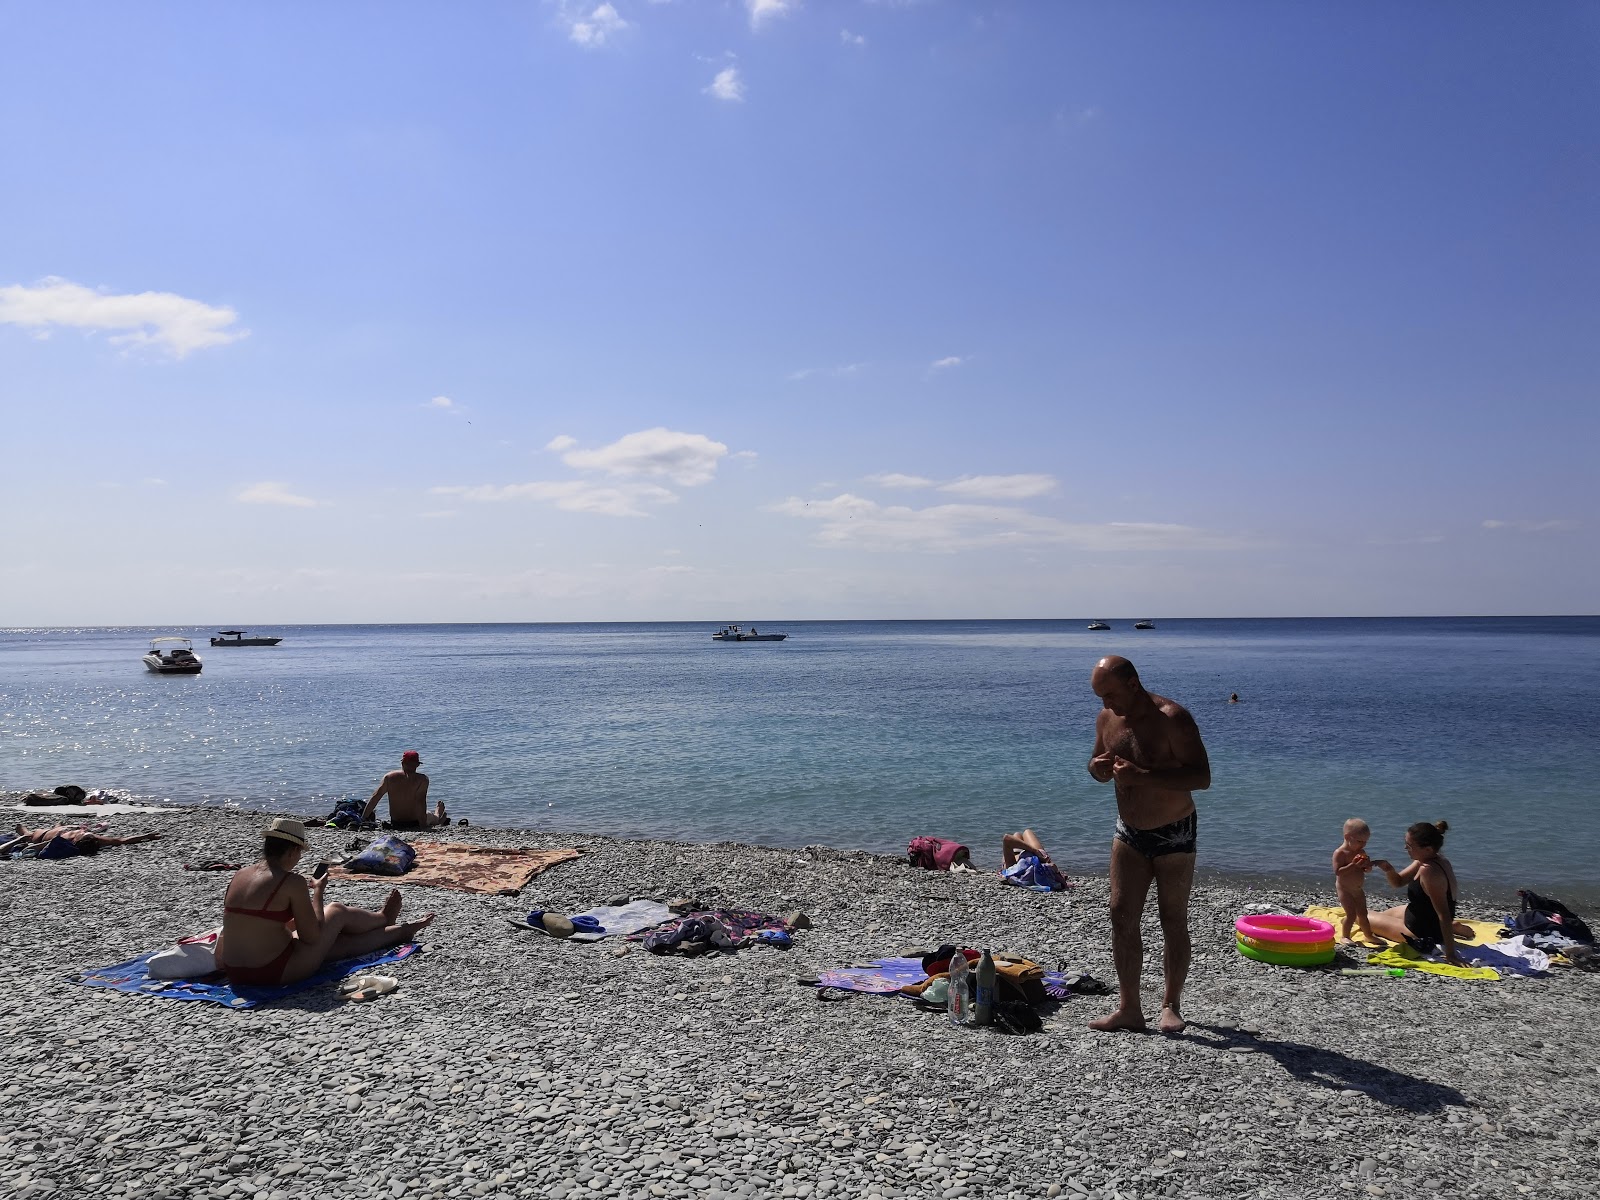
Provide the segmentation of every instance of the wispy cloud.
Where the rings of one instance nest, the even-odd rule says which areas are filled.
[[[963,365],[968,360],[961,356],[948,356],[931,362],[931,370],[942,371]]]
[[[212,305],[165,291],[119,294],[96,290],[56,277],[47,277],[34,284],[0,287],[0,324],[12,324],[46,334],[54,326],[92,331],[120,331],[109,339],[113,344],[134,347],[149,347],[180,360],[194,351],[232,343],[249,334],[236,326],[237,314],[231,307]]]
[[[682,486],[697,486],[710,482],[714,476],[718,461],[728,454],[728,447],[703,435],[675,431],[657,427],[626,435],[615,442],[592,450],[572,449],[563,454],[563,462],[576,469],[600,471],[612,476],[662,478]]]
[[[710,84],[702,90],[720,101],[731,102],[743,102],[745,95],[745,85],[741,78],[737,67],[729,66],[718,72]]]
[[[547,502],[562,510],[620,517],[644,517],[650,515],[646,507],[674,503],[677,495],[666,488],[646,483],[607,485],[580,479],[560,481],[540,481],[508,485],[444,486],[431,488],[432,494],[480,503],[500,503],[514,501]]]
[[[939,486],[940,491],[970,499],[1020,500],[1048,494],[1056,490],[1058,481],[1050,474],[1013,474],[1009,475],[985,475],[965,476]]]
[[[307,508],[320,506],[317,500],[291,492],[286,483],[271,481],[249,484],[237,494],[236,499],[241,503]]]
[[[799,7],[799,0],[745,0],[745,5],[749,14],[750,25],[753,30],[759,30],[774,19],[791,13]]]
[[[799,381],[814,377],[847,377],[855,375],[867,364],[863,363],[849,363],[836,366],[806,368],[792,372],[786,378],[790,381]]]
[[[545,449],[554,452],[559,452],[569,449],[577,444],[577,439],[569,435],[559,434],[546,444]]]
[[[1558,532],[1575,530],[1578,526],[1578,522],[1568,519],[1542,520],[1513,520],[1487,519],[1482,522],[1482,527],[1487,530],[1508,530],[1518,532]]]
[[[806,501],[794,496],[772,507],[776,512],[821,523],[815,539],[819,545],[846,548],[952,553],[963,550],[995,546],[1062,545],[1097,551],[1144,551],[1225,548],[1243,544],[1238,540],[1180,524],[1115,522],[1100,524],[1073,523],[1034,514],[1012,506],[947,504],[918,509],[906,506],[887,506],[846,493],[829,500]]]
[[[913,490],[933,487],[935,481],[924,477],[898,473],[883,473],[865,477],[867,482],[883,488]]]
[[[622,17],[611,3],[601,3],[586,13],[581,9],[563,11],[561,18],[567,26],[569,39],[576,44],[586,49],[599,49],[632,26]]]
[[[432,398],[427,402],[426,407],[447,410],[454,408],[454,401],[448,396],[439,395]]]
[[[853,33],[847,29],[842,29],[840,32],[841,41],[844,45],[856,47],[861,47],[865,46],[867,40],[864,35]]]

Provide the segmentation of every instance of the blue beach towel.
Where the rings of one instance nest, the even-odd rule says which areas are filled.
[[[220,972],[201,980],[162,980],[150,978],[148,962],[157,951],[150,952],[128,961],[96,970],[83,972],[71,977],[72,981],[85,985],[168,999],[212,1002],[234,1009],[250,1009],[368,968],[406,960],[422,948],[413,941],[397,947],[327,964],[305,980],[284,986],[233,988]]]
[[[1000,872],[1002,882],[1007,884],[1045,893],[1063,891],[1068,887],[1068,881],[1054,865],[1045,862],[1035,855],[1023,855],[1016,863]]]

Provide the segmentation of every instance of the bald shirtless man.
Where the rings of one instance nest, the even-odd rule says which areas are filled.
[[[1141,921],[1150,882],[1155,881],[1163,935],[1165,987],[1159,1029],[1173,1035],[1186,1028],[1179,1004],[1191,957],[1188,906],[1195,865],[1197,815],[1191,792],[1211,786],[1209,761],[1196,724],[1189,712],[1178,703],[1145,690],[1131,661],[1111,655],[1098,661],[1091,675],[1091,688],[1102,701],[1088,773],[1101,783],[1114,781],[1118,812],[1110,866],[1110,898],[1114,961],[1119,985],[1118,1009],[1090,1024],[1090,1029],[1143,1031],[1146,1027],[1140,992],[1143,947]]]
[[[401,769],[387,772],[368,802],[362,816],[363,821],[372,820],[381,797],[388,795],[390,806],[390,823],[397,828],[425,828],[450,825],[450,818],[446,815],[442,799],[432,813],[427,810],[426,803],[429,784],[429,778],[420,772],[420,753],[415,750],[406,750],[401,757]]]

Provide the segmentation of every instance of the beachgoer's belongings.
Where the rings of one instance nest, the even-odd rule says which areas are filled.
[[[359,974],[346,979],[340,985],[338,990],[341,998],[350,1001],[359,1002],[370,1001],[398,990],[399,981],[395,977],[378,974]]]
[[[954,863],[970,861],[970,850],[964,844],[948,839],[930,836],[916,836],[909,841],[907,854],[910,865],[929,870],[950,871]]]
[[[1519,913],[1505,920],[1505,936],[1528,935],[1537,948],[1558,952],[1567,949],[1570,944],[1594,945],[1595,939],[1587,924],[1560,901],[1542,896],[1529,890],[1519,889],[1521,904]]]
[[[347,872],[391,876],[404,875],[413,868],[418,854],[411,845],[397,836],[389,835],[377,839],[342,865]]]
[[[928,1010],[944,1011],[948,1003],[949,963],[957,948],[948,944],[919,958],[902,956],[877,959],[867,963],[827,969],[815,977],[798,980],[802,985],[818,987],[820,999],[827,990],[907,997]],[[1038,964],[1007,951],[992,956],[996,970],[996,992],[993,1025],[1003,1033],[1035,1032],[1042,1024],[1038,1009],[1050,999],[1063,1000],[1077,990],[1068,985],[1075,980],[1091,986],[1080,990],[1104,990],[1104,984],[1078,972],[1044,971]],[[974,963],[980,956],[967,949],[962,956]],[[925,965],[940,968],[930,974]]]
[[[75,785],[60,785],[48,794],[30,794],[22,802],[24,807],[73,807],[82,806],[88,803],[100,803],[98,796],[91,802],[87,792],[82,787]]]
[[[1328,921],[1302,916],[1263,914],[1245,914],[1236,919],[1236,948],[1244,956],[1263,963],[1295,967],[1315,967],[1330,964],[1335,957],[1334,928]]]
[[[182,868],[187,871],[205,872],[218,871],[236,871],[241,869],[241,864],[228,862],[221,860],[208,860],[197,864],[184,863]]]
[[[180,938],[175,945],[149,956],[147,970],[151,978],[163,980],[200,979],[219,971],[215,959],[215,945],[221,930],[220,926],[204,933]]]
[[[1012,866],[1002,869],[1000,875],[1003,883],[1040,892],[1055,892],[1064,891],[1070,886],[1069,882],[1054,864],[1045,861],[1037,855],[1023,855]]]
[[[535,909],[526,915],[506,918],[512,926],[580,942],[597,941],[607,937],[623,936],[648,930],[671,920],[674,914],[667,905],[653,899],[639,899],[620,905],[598,906],[565,918]]]
[[[530,849],[494,847],[478,845],[417,842],[410,845],[416,858],[410,870],[393,881],[398,884],[418,884],[474,893],[515,895],[535,877],[552,866],[579,857],[579,851],[572,849]],[[350,871],[348,864],[330,869],[330,876],[358,880],[371,877]]]
[[[156,951],[119,964],[77,974],[72,980],[86,986],[106,988],[155,998],[210,1002],[236,1009],[250,1009],[365,969],[405,960],[422,948],[413,942],[366,955],[327,964],[304,981],[271,987],[234,987],[220,971],[204,980],[161,980],[150,977],[148,963]]]
[[[792,943],[788,925],[782,918],[746,910],[717,909],[689,913],[644,932],[629,934],[627,940],[640,942],[650,953],[692,956],[712,952],[732,952],[757,941],[787,949]]]
[[[338,801],[325,823],[325,827],[343,829],[357,828],[363,825],[363,817],[365,810],[365,802],[359,798],[346,796]],[[364,822],[370,825],[371,821]]]
[[[1456,966],[1442,961],[1442,951],[1437,952],[1441,959],[1425,958],[1410,946],[1402,943],[1370,954],[1367,959],[1369,966],[1396,967],[1437,975],[1470,980],[1498,980],[1502,977],[1497,970],[1490,966]]]

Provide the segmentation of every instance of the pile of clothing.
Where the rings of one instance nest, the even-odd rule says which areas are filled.
[[[1516,940],[1527,947],[1551,954],[1560,953],[1576,966],[1589,971],[1600,970],[1600,956],[1596,955],[1594,935],[1585,922],[1560,901],[1525,889],[1518,892],[1522,908],[1517,914],[1507,917],[1502,935]]]
[[[763,943],[786,949],[792,945],[791,924],[789,920],[753,911],[719,908],[686,912],[677,918],[646,931],[630,935],[628,939],[638,941],[651,953],[693,956],[714,952],[734,952],[746,945]]]

